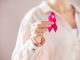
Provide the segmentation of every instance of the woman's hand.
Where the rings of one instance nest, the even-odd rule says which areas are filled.
[[[43,36],[43,34],[47,31],[49,26],[51,26],[52,22],[46,21],[41,21],[34,23],[31,27],[31,36],[33,44],[38,47],[42,46],[44,44],[45,40]]]

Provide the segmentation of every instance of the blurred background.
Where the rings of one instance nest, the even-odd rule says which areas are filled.
[[[36,6],[36,5],[40,4],[42,0],[33,0],[35,1],[31,0],[0,0],[0,60],[11,60],[11,55],[15,45],[18,31],[20,23],[24,16],[31,8]],[[79,8],[80,3],[79,5],[80,1],[78,0],[74,0],[74,2]]]
[[[14,48],[16,41],[18,31],[20,23],[26,13],[33,7],[37,5],[42,1],[40,0],[33,0],[35,1],[31,0],[0,0],[0,60],[11,60],[11,54]]]

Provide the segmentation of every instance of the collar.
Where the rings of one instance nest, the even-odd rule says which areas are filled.
[[[53,10],[52,9],[50,6],[49,6],[47,1],[43,1],[39,6],[43,13],[47,13]]]
[[[80,14],[80,8],[76,5],[77,4],[71,3],[75,9],[76,12]]]
[[[41,10],[42,10],[43,13],[47,13],[53,11],[54,11],[49,5],[47,1],[44,1],[39,5]],[[75,4],[71,3],[75,9],[76,12],[80,14],[80,8]]]

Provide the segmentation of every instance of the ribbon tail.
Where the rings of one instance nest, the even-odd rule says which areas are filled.
[[[56,24],[54,24],[53,27],[54,31],[56,32],[58,28]]]
[[[50,27],[48,27],[48,31],[50,32],[52,30],[52,26]]]

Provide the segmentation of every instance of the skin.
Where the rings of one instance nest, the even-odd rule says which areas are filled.
[[[48,4],[49,4],[51,8],[58,12],[63,19],[66,20],[67,24],[68,22],[69,24],[73,29],[76,28],[75,17],[74,18],[75,14],[75,9],[71,6],[73,5],[69,4],[68,0],[48,0]],[[45,37],[44,39],[43,35],[47,30],[50,25],[52,24],[54,23],[52,23],[47,20],[48,21],[40,21],[33,24],[31,28],[31,36],[33,44],[38,47],[42,46],[45,42]],[[34,27],[34,28],[33,29],[33,27]]]
[[[75,17],[75,8],[67,1],[69,0],[48,0],[48,2],[51,7],[51,8],[55,8],[53,9],[58,12],[62,18],[68,22],[72,28],[76,28]],[[53,4],[53,2],[54,2],[54,3]]]

